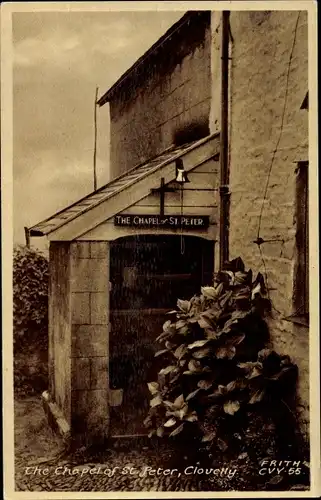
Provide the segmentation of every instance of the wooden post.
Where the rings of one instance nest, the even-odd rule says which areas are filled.
[[[155,193],[160,195],[160,216],[163,217],[165,212],[165,193],[168,192],[176,192],[176,188],[172,188],[166,187],[164,178],[162,176],[161,180],[161,184],[159,188],[157,188],[151,189],[151,193],[155,194]]]
[[[29,248],[30,248],[30,233],[28,227],[24,227],[25,235],[26,247]]]
[[[94,191],[96,191],[97,187],[97,175],[96,168],[97,138],[97,103],[98,91],[98,87],[96,87],[95,97],[94,108],[94,148],[93,159],[94,179]]]
[[[229,256],[229,186],[228,188],[229,178],[228,151],[228,95],[229,75],[228,76],[229,67],[229,11],[222,11],[222,31],[221,64],[221,125],[220,142],[221,146],[220,151],[220,235],[220,268],[222,269],[224,262],[228,260]]]

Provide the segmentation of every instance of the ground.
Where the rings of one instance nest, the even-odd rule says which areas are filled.
[[[142,477],[119,474],[109,477],[103,472],[108,469],[130,467],[142,471],[145,466],[154,467],[160,467],[161,456],[164,452],[140,444],[134,449],[128,450],[128,446],[122,446],[118,443],[114,443],[112,450],[107,450],[98,457],[95,457],[95,461],[86,461],[89,457],[81,453],[74,454],[72,457],[64,454],[61,439],[50,430],[46,421],[39,397],[32,397],[28,398],[15,400],[15,467],[16,489],[26,491],[111,491],[116,490],[131,491],[152,491],[168,489],[179,491],[184,491],[187,485],[181,480],[178,485],[177,478],[171,478],[164,476],[153,477],[146,475]],[[100,474],[88,473],[96,470],[100,470]],[[68,474],[73,470],[79,470],[77,474]],[[42,474],[49,468],[49,473]],[[99,457],[100,462],[96,462]],[[26,467],[30,468],[26,472]],[[57,472],[57,467],[61,467]]]
[[[171,475],[149,475],[145,468],[173,468],[177,458],[182,470],[191,465],[201,469],[200,464],[184,457],[175,455],[175,451],[167,445],[157,445],[150,440],[125,442],[116,441],[95,455],[83,450],[68,455],[64,450],[61,438],[52,432],[47,423],[39,395],[30,397],[15,399],[15,478],[17,491],[168,491],[215,491],[248,490],[253,489],[253,480],[255,485],[254,489],[265,489],[265,482],[257,475],[257,467],[244,455],[238,462],[216,463],[215,467],[223,471],[220,475],[207,477],[203,474],[189,475],[175,473]],[[227,468],[236,470],[234,477],[228,477]],[[276,483],[271,489],[280,489]],[[113,475],[109,472],[118,466]],[[304,489],[297,485],[294,489]]]

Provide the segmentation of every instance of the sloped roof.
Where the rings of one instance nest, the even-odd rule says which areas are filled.
[[[35,225],[29,229],[30,236],[44,236],[49,234],[97,206],[138,182],[174,160],[211,139],[218,134],[213,134],[202,139],[177,147],[174,146],[166,150],[161,154],[154,158],[144,163],[137,166],[95,191],[73,204],[58,212],[52,216]]]
[[[197,28],[197,23],[210,23],[210,11],[196,11],[188,11],[159,38],[112,86],[102,95],[97,102],[98,106],[102,106],[109,101],[120,86],[136,77],[143,67],[146,67],[149,73],[152,65],[151,61],[153,57],[169,59],[170,55],[178,55],[181,45],[178,38],[180,35],[183,28],[187,28],[189,31],[189,37],[196,35]],[[172,44],[176,44],[173,49]],[[189,27],[192,22],[193,26]],[[164,51],[166,55],[164,57]]]

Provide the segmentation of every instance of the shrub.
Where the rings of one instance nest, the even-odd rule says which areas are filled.
[[[43,254],[35,250],[20,246],[14,247],[13,264],[13,298],[14,330],[14,340],[15,344],[27,344],[47,331],[48,313],[48,261]]]
[[[48,261],[44,255],[26,247],[18,246],[14,248],[13,265],[13,304],[14,360],[14,383],[16,395],[27,395],[40,392],[46,388],[48,383],[48,369],[47,365],[48,357],[47,351],[48,345]]]
[[[243,450],[242,445],[248,438],[254,414],[261,415],[266,425],[265,435],[273,429],[279,415],[285,415],[279,408],[289,408],[285,402],[295,385],[297,369],[288,356],[281,356],[266,347],[269,339],[269,333],[264,317],[271,310],[265,287],[263,276],[259,274],[253,281],[251,270],[246,272],[242,260],[238,258],[227,264],[225,269],[216,275],[213,287],[202,287],[200,295],[187,300],[177,300],[177,310],[171,312],[174,318],[165,322],[162,333],[157,339],[164,347],[154,355],[163,357],[164,365],[158,375],[158,380],[147,384],[152,396],[149,413],[144,423],[150,430],[150,436],[167,436],[196,447],[195,440],[207,449],[225,453],[228,449]]]

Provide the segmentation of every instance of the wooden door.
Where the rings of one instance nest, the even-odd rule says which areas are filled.
[[[166,313],[176,307],[177,298],[187,299],[200,292],[201,285],[211,284],[213,279],[214,257],[214,243],[198,237],[184,237],[184,248],[182,249],[180,236],[139,236],[119,239],[111,244],[111,274],[111,321],[110,344],[110,389],[123,389],[123,401],[121,405],[111,409],[111,435],[132,435],[146,433],[143,422],[149,408],[149,396],[147,381],[157,380],[157,373],[160,368],[160,360],[153,355],[160,348],[155,340],[162,330],[162,325],[168,318]]]

